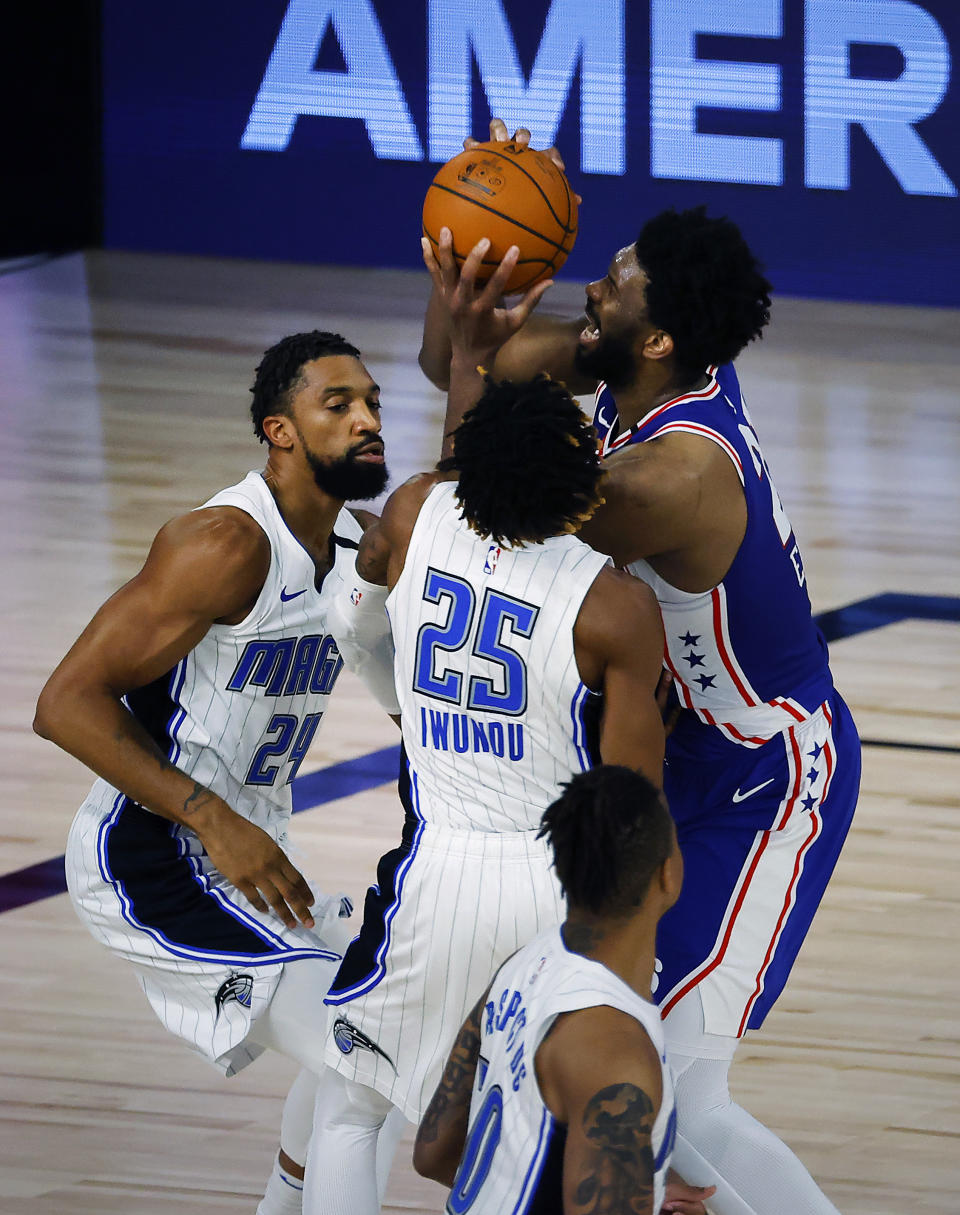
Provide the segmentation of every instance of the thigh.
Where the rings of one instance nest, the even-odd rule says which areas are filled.
[[[286,964],[267,1007],[251,1028],[248,1041],[258,1047],[272,1049],[286,1056],[318,1076],[324,1069],[324,1044],[327,1016],[324,1000],[336,970],[337,963],[319,959],[307,959]]]
[[[706,776],[692,763],[688,781],[680,767],[673,772],[673,796],[679,812],[678,835],[685,862],[684,888],[677,902],[658,927],[658,1000],[665,1018],[688,992],[699,986],[707,1032],[737,1036],[758,1027],[784,985],[837,860],[853,814],[859,782],[859,744],[846,707],[837,696],[821,713],[757,750],[748,769],[742,762],[716,768]]]

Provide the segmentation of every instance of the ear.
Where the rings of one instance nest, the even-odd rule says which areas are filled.
[[[296,431],[291,418],[285,415],[280,414],[264,417],[262,425],[263,431],[269,443],[274,447],[284,450],[292,450],[295,445],[297,437]]]
[[[671,335],[662,329],[656,329],[649,334],[643,344],[642,351],[643,357],[653,360],[660,360],[670,357],[674,352],[674,343]]]
[[[660,883],[665,902],[666,908],[672,907],[679,897],[683,883],[683,864],[681,854],[678,847],[662,864],[660,872]]]

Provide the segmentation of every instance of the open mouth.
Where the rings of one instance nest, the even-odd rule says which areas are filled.
[[[579,341],[581,345],[588,346],[598,342],[600,335],[600,328],[597,322],[589,311],[587,314],[588,318],[587,323],[579,335]]]
[[[382,444],[370,444],[355,450],[353,457],[355,460],[368,463],[384,464],[384,448]]]

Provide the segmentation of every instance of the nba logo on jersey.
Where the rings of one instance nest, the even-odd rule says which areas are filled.
[[[350,601],[354,606],[358,606],[363,596],[363,592],[355,586],[350,593]]]
[[[487,552],[484,568],[484,573],[489,575],[494,573],[501,553],[501,547],[495,544],[491,544]]]

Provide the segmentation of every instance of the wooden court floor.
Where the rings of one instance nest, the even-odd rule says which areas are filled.
[[[283,334],[310,327],[337,328],[360,347],[383,390],[383,421],[394,485],[437,457],[442,400],[415,367],[425,275],[98,253],[68,257],[0,277],[0,571],[4,636],[0,659],[0,761],[2,765],[0,898],[22,903],[0,914],[4,982],[0,994],[0,1211],[5,1215],[253,1213],[271,1162],[290,1066],[269,1056],[229,1082],[160,1030],[131,976],[85,934],[64,894],[52,894],[68,825],[91,779],[80,765],[30,733],[33,705],[42,682],[101,601],[136,570],[157,527],[262,463],[246,415],[252,371],[262,350]],[[833,667],[865,738],[863,793],[849,843],[788,988],[763,1030],[744,1043],[731,1076],[735,1098],[789,1141],[845,1215],[960,1213],[960,901],[957,874],[960,863],[960,317],[956,312],[779,300],[768,336],[742,358],[740,375],[773,473],[803,548],[815,611],[834,613]],[[293,821],[305,868],[325,887],[362,895],[379,853],[396,841],[401,819],[393,788],[376,785],[305,811]],[[395,729],[346,675],[304,769],[323,770],[394,745]],[[387,1192],[389,1213],[441,1210],[441,1189],[415,1178],[402,1145]],[[550,307],[579,309],[580,288],[557,285]]]

